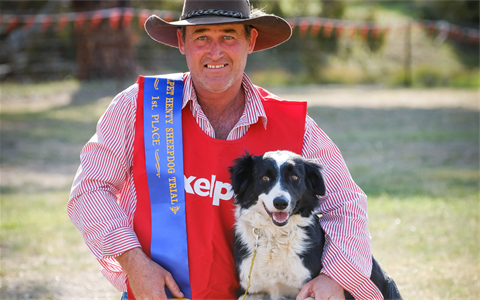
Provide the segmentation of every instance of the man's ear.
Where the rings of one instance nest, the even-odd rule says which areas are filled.
[[[185,49],[183,40],[181,31],[179,28],[177,31],[178,46],[180,47],[178,47],[180,52],[184,55],[185,53]]]
[[[256,40],[258,36],[258,31],[254,28],[252,28],[251,31],[250,37],[249,52],[247,53],[251,54],[253,52],[256,42]]]

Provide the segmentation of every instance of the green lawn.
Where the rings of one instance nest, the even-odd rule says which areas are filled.
[[[479,261],[479,116],[478,111],[464,109],[354,108],[338,108],[322,106],[311,106],[308,112],[340,148],[355,180],[369,195],[370,229],[374,254],[396,281],[405,299],[480,299],[479,276],[480,272]],[[67,218],[66,209],[70,185],[79,162],[78,153],[94,132],[96,123],[115,91],[113,82],[104,86],[55,83],[51,83],[50,88],[41,86],[0,85],[2,95],[0,160],[1,168],[1,299],[60,299],[83,298],[119,299],[119,295],[99,273],[99,266],[84,244],[82,238]],[[59,94],[66,94],[75,101],[49,103]],[[17,109],[23,105],[30,107],[28,112]]]

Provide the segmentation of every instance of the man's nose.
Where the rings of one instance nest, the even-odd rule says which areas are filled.
[[[212,60],[216,60],[220,59],[223,55],[223,48],[220,43],[219,41],[213,41],[211,44],[210,50],[209,52],[209,56]]]

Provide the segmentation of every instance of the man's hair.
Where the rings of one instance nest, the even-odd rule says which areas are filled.
[[[245,37],[249,40],[251,39],[251,32],[252,28],[254,28],[253,26],[248,24],[244,24],[245,33]],[[185,42],[186,28],[188,26],[181,26],[180,28],[182,37],[182,41]]]

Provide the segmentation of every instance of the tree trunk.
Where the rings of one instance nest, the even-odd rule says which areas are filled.
[[[134,75],[136,63],[135,62],[133,41],[130,26],[123,26],[121,20],[115,29],[111,28],[108,16],[105,16],[99,24],[93,29],[89,20],[85,21],[82,25],[75,28],[76,57],[78,68],[78,78],[82,80],[87,80],[103,78],[114,78],[120,80]],[[129,6],[129,0],[104,1],[95,1],[73,0],[71,3],[73,12],[88,12],[96,10],[119,7],[120,8]]]

